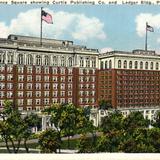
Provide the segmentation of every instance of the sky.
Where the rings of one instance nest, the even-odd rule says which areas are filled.
[[[145,28],[146,22],[154,28],[154,32],[148,32],[148,49],[155,50],[160,53],[160,6],[152,5],[88,5],[44,5],[44,10],[52,15],[53,20],[53,24],[48,24],[43,21],[43,37],[64,40],[69,40],[74,42],[74,44],[83,45],[89,48],[93,48],[98,49],[102,52],[110,51],[114,50],[127,51],[131,51],[135,49],[144,49],[145,41]],[[40,37],[40,5],[0,5],[0,38],[6,38],[10,34],[14,34]]]

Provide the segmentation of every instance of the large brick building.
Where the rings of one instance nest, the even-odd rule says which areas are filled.
[[[7,39],[0,39],[0,108],[4,107],[3,106],[3,102],[5,99],[12,100],[15,105],[18,106],[19,110],[38,110],[53,103],[73,103],[77,106],[96,106],[98,98],[97,90],[98,86],[98,50],[93,49],[89,49],[83,46],[74,45],[72,41],[64,41],[49,39],[43,39],[43,44],[44,45],[40,46],[39,38],[13,35],[9,35]]]
[[[156,107],[160,106],[160,56],[153,51],[134,50],[133,52],[128,52],[116,51],[99,54],[98,50],[94,49],[89,49],[85,46],[74,45],[72,41],[48,39],[43,39],[43,44],[41,47],[39,38],[13,35],[9,35],[7,39],[0,39],[0,108],[3,108],[3,103],[5,99],[12,100],[15,105],[18,106],[19,110],[40,110],[46,106],[49,106],[53,103],[72,103],[78,106],[98,106],[98,101],[104,99],[110,101],[115,108],[123,108],[152,107]]]
[[[126,108],[131,107],[129,108],[146,107],[155,107],[160,106],[160,56],[153,51],[135,50],[133,52],[129,52],[115,51],[99,55],[100,62],[99,81],[99,99],[106,99],[111,101],[113,106],[119,108]]]

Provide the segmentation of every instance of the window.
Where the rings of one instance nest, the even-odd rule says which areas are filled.
[[[55,84],[53,84],[53,89],[58,89],[58,84],[53,83]]]
[[[7,80],[10,81],[14,80],[13,79],[13,75],[12,74],[8,74],[7,76]]]
[[[61,66],[65,66],[65,57],[61,57]]]
[[[44,101],[44,105],[48,105],[49,103],[49,98],[45,98]]]
[[[53,74],[57,74],[57,68],[52,68],[52,70]]]
[[[65,88],[65,84],[61,84],[60,87],[61,90],[64,90]]]
[[[32,91],[27,91],[27,97],[32,97]]]
[[[60,69],[61,74],[65,74],[65,69],[63,68]]]
[[[108,63],[109,62],[105,61],[105,69],[109,68],[108,67]]]
[[[12,53],[8,53],[7,57],[8,56],[7,58],[8,60],[8,63],[12,64],[13,62],[13,54]]]
[[[18,92],[18,97],[23,97],[23,92]]]
[[[41,97],[41,92],[40,91],[36,91],[36,97]]]
[[[27,73],[31,74],[32,72],[32,67],[27,67]]]
[[[49,91],[45,91],[44,94],[45,97],[49,97]]]
[[[49,83],[45,83],[44,85],[44,89],[50,89],[50,84]]]
[[[92,67],[95,68],[96,66],[96,59],[94,59],[96,58],[92,59]]]
[[[24,72],[24,68],[22,67],[18,67],[18,73],[23,73]]]
[[[140,62],[140,69],[143,69],[143,62]]]
[[[30,55],[27,55],[27,65],[32,65],[33,63],[33,59],[32,55],[28,54]]]
[[[150,69],[153,69],[153,62],[151,62],[150,65]]]
[[[0,83],[0,89],[4,89],[5,88],[5,84],[4,83]]]
[[[160,69],[159,68],[159,63],[157,61],[156,66],[156,70]]]
[[[90,59],[88,58],[86,58],[86,67],[90,67]]]
[[[30,75],[27,76],[27,81],[32,81],[32,76]]]
[[[134,65],[135,69],[139,68],[138,67],[138,62],[136,60]]]
[[[18,64],[21,64],[19,65],[23,64],[23,56],[24,55],[20,54],[18,56]]]
[[[49,64],[49,58],[50,57],[46,56],[44,58],[44,65],[48,66]]]
[[[12,72],[13,70],[13,66],[7,66],[7,72]]]
[[[40,105],[41,103],[41,99],[36,99],[35,101],[36,105]]]
[[[27,99],[27,105],[32,105],[32,99]]]
[[[58,57],[54,56],[53,59],[53,66],[57,66],[58,64]]]
[[[5,54],[2,54],[1,52],[0,57],[0,63],[4,63],[5,61]]]
[[[72,67],[73,65],[73,61],[72,57],[69,57],[68,61],[69,67]]]
[[[53,96],[56,97],[58,96],[58,92],[57,91],[53,91]]]
[[[84,62],[83,57],[80,57],[80,67],[84,67]]]
[[[132,69],[132,61],[130,61],[129,64],[129,68]]]
[[[36,81],[41,81],[41,76],[36,76]]]
[[[47,74],[49,74],[49,67],[45,67],[44,69],[44,73]]]
[[[123,64],[123,68],[127,68],[127,61],[125,60]]]
[[[146,62],[145,65],[145,69],[148,69],[148,62]]]
[[[13,84],[11,83],[7,83],[7,88],[8,90],[13,89]]]
[[[73,70],[72,69],[68,69],[68,74],[72,74],[73,72]]]
[[[61,78],[61,82],[65,82],[65,76],[62,76]]]
[[[112,68],[112,61],[110,59],[109,64],[109,68]]]
[[[23,105],[23,101],[25,100],[22,99],[18,99],[18,106],[19,106]]]
[[[101,65],[100,68],[103,69],[103,61],[101,61]]]
[[[41,72],[41,67],[36,67],[36,73],[40,74]]]
[[[44,76],[44,80],[47,81],[49,81],[49,76]]]
[[[36,58],[36,65],[42,65],[42,57],[39,55],[37,55]]]
[[[1,81],[5,80],[5,76],[2,74],[0,74],[0,81]]]
[[[27,89],[30,89],[28,90],[32,89],[32,83],[27,83]]]
[[[41,83],[36,83],[35,89],[40,90],[41,88]]]

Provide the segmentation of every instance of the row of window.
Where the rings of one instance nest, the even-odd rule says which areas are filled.
[[[29,90],[34,88],[38,90],[42,89],[43,86],[43,89],[48,89],[46,90],[50,89],[51,86],[50,83],[46,83],[42,84],[40,83],[36,83],[35,85],[31,83],[27,83],[26,86],[26,89],[30,89]],[[61,90],[65,90],[66,89],[66,85],[62,83],[63,84],[58,85],[58,83],[54,83],[52,87],[54,89],[58,89],[59,85]],[[13,83],[7,83],[6,86],[6,88],[11,90],[12,88],[13,90]],[[18,83],[17,89],[25,89],[24,87],[25,85],[22,83]],[[0,83],[0,89],[5,89],[5,83]],[[67,86],[67,90],[72,89],[72,84],[68,84]]]
[[[73,56],[69,57],[63,56],[60,57],[56,56],[51,56],[53,57],[46,55],[44,56],[40,55],[36,55],[35,60],[34,59],[33,55],[29,54],[25,57],[24,54],[18,54],[17,59],[17,64],[24,65],[22,64],[30,65],[34,65],[32,64],[39,65],[43,65],[50,66],[48,65],[59,66],[67,66],[72,67],[74,64],[74,58]],[[96,58],[82,57],[80,57],[79,64],[80,62],[80,67],[96,67]],[[1,53],[0,56],[0,63],[4,63],[6,62],[10,64],[13,64],[14,57],[12,53],[5,55],[5,53]]]

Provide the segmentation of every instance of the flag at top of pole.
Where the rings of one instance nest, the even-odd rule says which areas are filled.
[[[41,16],[42,20],[43,20],[48,23],[51,24],[53,23],[52,18],[52,16],[48,13],[43,10],[41,12]]]
[[[44,21],[49,24],[53,24],[52,17],[52,15],[43,10],[43,7],[41,7],[41,13],[40,20],[41,18],[40,31],[40,44],[42,47],[42,21]]]
[[[152,26],[148,25],[147,21],[146,24],[146,30],[145,43],[145,51],[147,51],[147,38],[148,38],[147,34],[148,30],[150,32],[154,32],[154,28]]]
[[[151,26],[147,24],[146,23],[146,27],[147,31],[154,32],[154,28]]]

